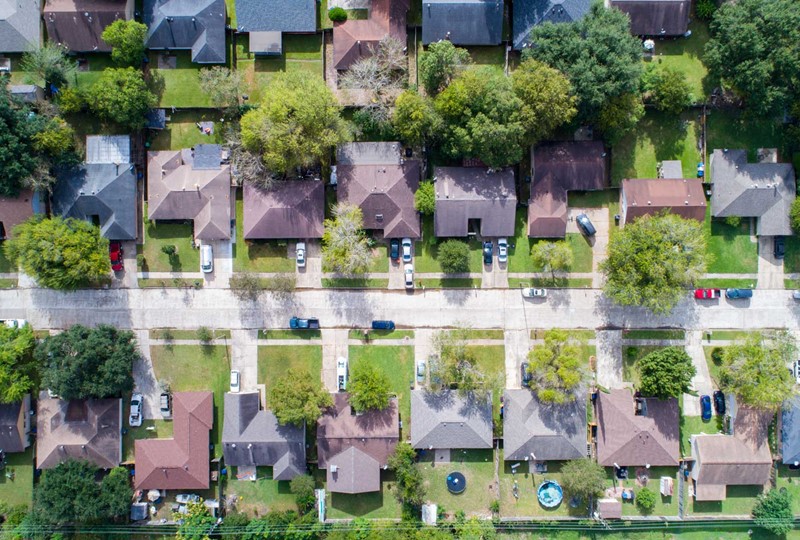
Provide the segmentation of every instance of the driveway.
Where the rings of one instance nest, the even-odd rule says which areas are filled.
[[[320,288],[322,284],[322,269],[321,246],[318,240],[306,240],[306,267],[296,269],[296,286],[299,288]],[[289,252],[288,256],[291,258],[296,258],[296,243],[292,243],[289,247]]]
[[[599,270],[599,264],[606,258],[609,238],[610,222],[608,208],[569,208],[568,215],[567,232],[582,234],[575,219],[580,214],[585,213],[589,218],[596,230],[596,234],[590,238],[583,236],[584,240],[588,242],[592,248],[592,269],[593,275],[592,282],[592,286],[600,289],[603,285],[603,278],[602,274]]]
[[[521,365],[526,359],[531,346],[529,329],[521,329],[519,330],[506,330],[504,333],[506,384],[506,388],[513,389],[521,388]]]
[[[757,289],[780,289],[784,288],[784,259],[776,259],[774,256],[774,236],[760,236],[758,239],[758,276]]]
[[[596,332],[596,361],[597,381],[599,386],[609,389],[623,388],[627,386],[623,381],[622,336],[622,330],[600,330]]]
[[[338,387],[336,373],[336,365],[338,357],[349,358],[349,329],[345,328],[340,328],[334,329],[326,328],[321,330],[322,340],[322,378],[323,384],[329,392],[338,392]]]
[[[701,395],[711,395],[714,389],[713,382],[711,378],[702,344],[703,330],[695,330],[686,333],[686,342],[685,349],[692,359],[693,364],[696,370],[696,374],[692,379],[692,389],[697,393]],[[699,398],[685,393],[683,403],[683,414],[687,416],[700,416],[701,414]]]

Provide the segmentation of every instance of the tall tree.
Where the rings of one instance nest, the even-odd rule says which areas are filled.
[[[533,144],[549,137],[556,128],[571,121],[577,113],[576,105],[577,99],[572,93],[569,79],[562,73],[539,61],[530,58],[523,61],[512,74],[512,84],[514,92],[522,104],[520,114],[522,122],[526,129],[526,144]]]
[[[530,386],[537,394],[539,400],[543,402],[561,404],[573,401],[578,397],[576,392],[587,377],[582,354],[585,343],[565,330],[552,329],[544,333],[544,343],[533,347],[528,356],[529,365],[528,370],[531,376]]]
[[[388,466],[394,471],[397,482],[397,488],[395,495],[399,502],[405,506],[415,509],[419,508],[424,503],[426,491],[420,470],[416,466],[415,462],[416,458],[416,452],[410,444],[406,442],[401,442],[396,445],[394,453],[388,458]]]
[[[239,101],[243,83],[242,72],[222,66],[215,66],[199,70],[199,82],[201,90],[210,97],[212,104],[216,107],[225,109],[230,113],[235,112],[239,106]]]
[[[442,388],[456,388],[461,395],[474,394],[481,399],[487,390],[497,390],[501,387],[500,374],[486,372],[478,363],[473,352],[467,345],[468,329],[464,328],[441,331],[434,335],[432,342],[433,349],[437,352],[436,357],[431,359],[429,366],[431,385],[434,390]]]
[[[187,504],[187,513],[174,513],[173,518],[180,523],[176,536],[177,540],[208,540],[216,524],[215,518],[209,513],[208,509],[202,501],[197,502],[191,502]]]
[[[606,482],[606,477],[604,468],[589,458],[567,461],[562,468],[562,483],[564,488],[568,495],[586,498],[600,494],[604,490]]]
[[[13,228],[13,238],[3,242],[6,256],[20,266],[24,272],[35,279],[39,285],[56,289],[74,289],[87,284],[98,281],[109,274],[108,240],[102,237],[98,228],[85,221],[55,217],[48,219],[41,216],[35,216]]]
[[[397,97],[392,118],[393,127],[401,141],[409,145],[421,145],[436,138],[443,122],[434,109],[433,102],[428,98],[424,97],[413,91],[407,90]]]
[[[687,220],[673,214],[646,216],[628,224],[610,239],[607,259],[600,264],[607,280],[603,293],[620,305],[642,306],[657,314],[669,313],[681,298],[685,297],[686,289],[694,284],[704,273],[707,266],[706,241],[701,224],[693,220]]]
[[[569,244],[565,241],[549,242],[551,241],[538,241],[531,249],[531,255],[534,266],[542,269],[542,271],[551,273],[551,278],[555,283],[555,273],[558,272],[568,271],[572,266],[573,262],[573,254]]]
[[[694,99],[685,74],[681,71],[671,66],[659,67],[653,64],[649,64],[643,77],[642,84],[645,94],[659,110],[674,115],[678,115],[692,104]]]
[[[353,363],[348,383],[349,399],[352,408],[357,412],[364,412],[372,410],[382,410],[388,407],[391,389],[389,379],[375,364],[362,360]]]
[[[13,101],[3,79],[0,79],[0,133],[0,196],[11,197],[16,197],[23,186],[30,184],[30,179],[37,173],[37,169],[41,164],[34,143],[34,137],[46,126],[46,121],[43,117],[36,115],[31,116],[28,108]]]
[[[341,117],[341,109],[336,98],[322,79],[308,72],[278,73],[265,88],[261,106],[245,114],[241,121],[241,135],[243,144],[246,149],[261,155],[266,168],[272,172],[285,175],[300,167],[309,167],[319,164],[328,165],[332,149],[349,139],[347,124]]]
[[[324,271],[348,274],[362,274],[367,272],[372,255],[368,239],[363,229],[363,216],[359,207],[340,203],[333,210],[334,218],[325,220],[322,244],[322,262]]]
[[[792,496],[791,492],[785,489],[772,489],[765,494],[759,495],[758,500],[753,509],[752,513],[755,523],[775,535],[783,536],[787,534],[794,528],[793,523],[794,519],[792,507]]]
[[[429,96],[434,96],[447,87],[450,83],[463,69],[471,63],[471,57],[466,49],[456,47],[448,40],[440,40],[440,41],[429,44],[427,50],[422,52],[419,57],[419,78],[422,86]]]
[[[104,120],[114,122],[128,129],[136,130],[144,127],[146,123],[146,113],[157,104],[156,96],[150,91],[144,79],[141,71],[130,67],[125,68],[109,68],[103,71],[100,77],[87,91],[87,99],[90,110]]]
[[[147,25],[134,20],[117,19],[103,30],[102,39],[112,47],[112,59],[118,66],[125,67],[129,66],[140,67],[144,59],[145,51],[145,40],[147,32]]]
[[[631,92],[612,97],[602,106],[596,118],[596,125],[608,142],[612,145],[616,144],[625,135],[633,130],[644,115],[644,107],[641,96],[638,92]]]
[[[319,380],[315,380],[308,371],[291,369],[285,375],[276,381],[269,394],[270,407],[281,424],[303,425],[304,422],[309,425],[313,424],[320,416],[325,408],[332,406],[332,399],[329,393],[325,391]]]
[[[663,399],[679,396],[690,391],[692,377],[694,377],[696,370],[691,358],[684,349],[676,347],[668,347],[651,352],[638,362],[638,369],[640,377],[640,384],[639,391],[645,396]]]
[[[108,325],[100,325],[94,328],[89,328],[79,325],[74,325],[65,332],[45,338],[37,347],[35,355],[42,367],[42,384],[64,399],[76,399],[120,397],[133,389],[132,366],[139,355],[133,333],[129,331],[122,331]]]
[[[68,48],[53,41],[48,40],[34,50],[24,53],[20,65],[21,71],[33,74],[47,85],[52,84],[58,87],[64,86],[70,81],[77,71],[77,62],[68,55]]]
[[[32,328],[28,325],[18,328],[10,328],[4,325],[0,325],[0,403],[13,403],[21,400],[26,394],[31,392],[36,388],[38,381],[38,370],[33,354],[36,343]]]

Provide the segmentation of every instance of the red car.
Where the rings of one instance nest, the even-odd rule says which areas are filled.
[[[123,250],[120,241],[111,241],[109,245],[109,255],[111,263],[112,270],[117,271],[121,271],[123,268]]]
[[[721,297],[721,289],[703,288],[705,289],[696,289],[694,292],[694,299],[712,299]]]

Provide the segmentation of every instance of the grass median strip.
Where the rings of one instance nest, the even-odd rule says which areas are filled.
[[[321,331],[312,329],[306,330],[279,329],[273,330],[268,330],[260,329],[258,332],[258,339],[271,339],[276,340],[291,339],[302,340],[321,339]]]
[[[325,288],[343,288],[366,289],[384,289],[388,288],[388,279],[372,278],[322,278],[322,286]]]

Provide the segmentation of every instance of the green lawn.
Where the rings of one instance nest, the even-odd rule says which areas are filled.
[[[533,278],[529,279],[509,278],[509,288],[530,287],[545,287],[568,288],[592,288],[592,278],[557,278],[553,280],[549,278]]]
[[[504,331],[501,329],[470,329],[465,330],[466,339],[471,340],[498,340],[502,341],[504,338]]]
[[[566,331],[574,338],[587,341],[595,339],[596,335],[594,330],[584,329],[563,329]],[[532,329],[530,332],[530,338],[535,340],[540,339],[544,339],[544,332],[548,331],[548,329]]]
[[[45,82],[32,72],[22,71],[20,64],[22,57],[22,53],[5,53],[4,56],[10,59],[11,65],[11,70],[9,74],[9,83],[13,85],[26,84],[36,84],[43,87]]]
[[[288,257],[286,240],[264,240],[252,241],[244,240],[243,231],[243,201],[242,190],[237,190],[235,207],[236,211],[236,242],[233,246],[234,266],[234,271],[241,271],[263,273],[275,272],[282,273],[295,273],[296,260]]]
[[[287,339],[308,340],[321,338],[321,331],[312,329],[304,330],[282,329],[276,330],[258,330],[258,339],[274,339],[278,340]]]
[[[711,330],[711,340],[744,340],[751,332],[739,330]]]
[[[757,149],[774,147],[779,149],[781,161],[791,161],[791,157],[787,153],[787,144],[780,121],[767,118],[747,118],[737,111],[725,110],[714,110],[708,114],[707,125],[708,138],[707,149],[709,156],[714,149],[748,149],[748,161],[755,162]]]
[[[646,487],[656,493],[656,505],[650,516],[678,516],[678,467],[652,467],[646,472],[649,476]],[[634,496],[643,488],[636,484],[637,470],[629,466],[629,480],[619,480],[615,478],[615,469],[607,466],[607,488],[616,486],[634,490]],[[672,477],[674,481],[674,494],[670,496],[661,496],[660,491],[660,478],[664,476]],[[622,501],[622,516],[636,516],[647,515],[641,513],[638,507],[633,503]]]
[[[6,468],[0,476],[0,500],[10,506],[24,505],[30,507],[32,501],[34,470],[34,463],[33,444],[24,452],[7,454],[7,463]],[[13,472],[13,480],[8,475]]]
[[[540,242],[552,242],[552,240],[529,238],[527,234],[527,211],[523,207],[516,211],[515,238],[510,240],[509,253],[508,271],[520,273],[525,272],[540,272],[544,270],[534,265],[530,255],[532,246]],[[581,234],[575,233],[568,233],[565,239],[573,252],[573,264],[570,272],[592,272],[592,249]],[[596,192],[604,195],[598,195],[592,198],[596,201],[607,196],[605,192]],[[573,203],[571,197],[569,205]],[[590,198],[584,198],[587,202]]]
[[[286,374],[288,370],[303,369],[309,372],[314,381],[321,381],[322,355],[322,347],[315,345],[293,345],[289,346],[258,346],[258,380],[264,384],[266,389],[267,400],[269,404],[269,392],[276,381]]]
[[[333,27],[333,23],[328,16],[328,0],[321,0],[318,9],[318,26],[322,29],[329,29]],[[368,11],[364,9],[355,9],[353,10],[346,10],[349,20],[360,20],[367,19]],[[411,24],[410,19],[408,24]]]
[[[111,60],[111,55],[107,53],[96,53],[92,54],[83,54],[82,57],[88,59],[88,70],[76,72],[74,78],[70,83],[81,90],[85,90],[92,86],[100,77],[105,69],[111,67],[117,67]]]
[[[222,455],[221,439],[223,422],[224,394],[229,390],[230,376],[230,354],[227,347],[218,345],[167,345],[163,346],[150,346],[150,352],[156,379],[167,383],[173,392],[186,391],[206,391],[210,390],[214,392],[214,425],[210,436],[214,449],[213,456],[218,457]]]
[[[433,464],[431,453],[425,453],[420,459],[419,465],[427,492],[427,499],[436,502],[439,506],[444,508],[448,516],[452,517],[459,510],[463,511],[468,515],[487,515],[492,500],[497,499],[493,488],[494,480],[494,462],[492,450],[452,450],[450,463]],[[445,485],[448,474],[455,471],[461,472],[465,477],[467,488],[464,493],[457,495],[450,493]]]
[[[714,434],[719,433],[722,427],[721,422],[721,417],[714,415],[710,421],[706,422],[699,416],[686,416],[682,414],[680,418],[680,451],[682,456],[687,457],[691,455],[691,449],[690,440],[692,435],[703,434]],[[699,397],[692,396],[690,399],[695,399],[699,400]]]
[[[166,222],[158,222],[147,220],[147,206],[145,202],[143,210],[145,219],[144,226],[145,240],[143,245],[137,245],[137,254],[144,254],[144,263],[140,270],[154,272],[200,272],[199,251],[192,246],[193,226],[191,221],[182,223]],[[162,247],[168,245],[174,245],[177,249],[176,254],[171,257],[161,251]]]
[[[170,51],[168,55],[176,57],[177,65],[176,69],[158,69],[158,60],[164,51],[153,51],[149,53],[150,71],[156,93],[159,98],[159,105],[163,107],[196,108],[211,107],[211,103],[207,94],[201,90],[199,83],[199,71],[204,67],[191,61],[191,51],[185,50]]]
[[[727,486],[727,498],[722,501],[696,502],[693,498],[688,500],[685,509],[685,514],[690,516],[705,515],[745,515],[749,517],[757,498],[763,491],[762,486]]]
[[[454,289],[462,288],[466,289],[477,288],[481,286],[481,279],[477,278],[423,278],[414,280],[425,289],[443,289],[447,288]]]
[[[148,420],[144,419],[141,427],[126,427],[127,431],[123,436],[123,462],[133,463],[135,457],[134,453],[136,440],[158,438],[170,438],[173,434],[173,422],[161,420]],[[124,415],[129,414],[130,403],[126,401]],[[150,430],[146,428],[155,428]]]
[[[619,202],[620,193],[618,188],[611,188],[611,189],[596,191],[583,191],[585,192],[572,191],[568,192],[568,207],[591,208],[596,208],[607,207],[611,204]]]
[[[327,288],[346,288],[369,289],[388,289],[389,280],[380,278],[322,278],[322,287]]]
[[[437,258],[438,254],[438,240],[434,234],[433,216],[422,216],[422,226],[423,234],[422,239],[415,242],[414,253],[414,268],[416,273],[428,273],[443,272]],[[470,251],[469,272],[482,272],[482,246],[480,242],[474,239],[469,241]]]
[[[413,340],[414,336],[414,330],[385,330],[363,329],[349,330],[349,339],[353,339],[364,340],[364,331],[368,330],[369,341],[378,340],[399,340],[408,338],[408,339]]]
[[[480,66],[487,66],[503,72],[505,64],[505,50],[503,46],[472,46],[466,47],[474,64]]]
[[[145,278],[139,278],[136,285],[140,288],[203,288],[203,283],[201,279],[173,278],[167,279]]]
[[[627,330],[623,331],[623,339],[650,339],[673,340],[681,340],[685,339],[685,330],[655,329],[652,330]]]
[[[634,387],[637,387],[639,383],[638,371],[636,365],[638,361],[651,352],[664,348],[657,346],[623,346],[623,380],[633,383]]]
[[[697,281],[697,287],[706,288],[718,288],[722,289],[731,288],[755,288],[757,284],[757,280],[753,279],[723,278],[725,279],[713,278],[704,278]]]
[[[797,515],[800,514],[800,471],[796,470],[792,470],[786,465],[777,465],[777,475],[776,488],[780,489],[784,488],[792,494],[792,506],[793,514]]]
[[[725,223],[724,219],[711,219],[711,209],[710,204],[707,209],[704,226],[707,236],[707,251],[713,259],[706,270],[710,273],[758,273],[758,243],[751,241],[749,223],[749,219],[743,219],[738,227],[733,227]]]
[[[698,143],[701,128],[696,113],[687,112],[677,117],[649,109],[636,127],[612,149],[611,175],[612,185],[619,186],[622,179],[633,178],[657,178],[657,162],[665,160],[681,160],[684,174],[688,178],[695,178],[697,163],[702,160]]]
[[[703,346],[704,354],[711,379],[715,386],[718,387],[720,386],[720,381],[722,362],[718,363],[715,362],[712,357],[714,346]]]
[[[17,270],[9,259],[6,257],[2,242],[0,242],[0,273],[12,273],[17,271]]]
[[[498,437],[502,432],[502,421],[500,417],[500,401],[502,390],[505,386],[505,350],[504,345],[467,345],[467,354],[472,357],[476,364],[491,381],[495,378],[501,382],[502,386],[494,389],[492,397],[493,407],[494,432]]]
[[[237,70],[243,74],[244,82],[249,94],[249,103],[254,104],[260,103],[263,93],[263,89],[277,72],[290,72],[303,71],[323,76],[322,48],[321,35],[297,35],[283,34],[283,45],[284,53],[279,56],[257,56],[249,51],[249,36],[237,35]]]
[[[708,76],[708,70],[702,60],[705,44],[709,38],[709,33],[707,24],[693,16],[688,28],[693,34],[688,38],[656,40],[655,53],[654,59],[644,62],[656,64],[662,67],[670,67],[675,68],[685,74],[696,101],[701,102],[705,96],[709,95],[714,85]]]
[[[785,247],[784,272],[789,273],[800,273],[800,239],[796,236],[787,236],[785,239]],[[796,288],[796,284],[792,284],[790,288]],[[0,265],[2,261],[0,258]]]
[[[168,150],[177,150],[194,147],[199,144],[222,144],[224,140],[224,126],[218,123],[220,116],[219,112],[195,110],[191,111],[180,111],[174,112],[166,111],[170,119],[167,123],[165,129],[157,132],[150,141],[149,150],[155,151]],[[197,127],[196,123],[210,121],[216,122],[213,135],[205,135]]]
[[[150,339],[174,340],[198,340],[199,338],[196,330],[182,330],[170,328],[157,328],[149,330],[149,335]],[[231,338],[231,330],[209,329],[212,333],[213,339]]]
[[[395,484],[393,471],[381,471],[381,491],[359,494],[327,493],[327,517],[331,519],[349,519],[360,517],[367,519],[395,519],[401,517],[401,507],[394,494]],[[324,473],[320,470],[320,476],[324,477]]]
[[[18,284],[18,280],[17,279],[5,278],[0,278],[0,289],[5,289],[16,288]]]
[[[398,403],[401,420],[404,426],[404,431],[409,432],[410,428],[410,398],[409,391],[414,379],[414,346],[362,345],[349,347],[349,355],[350,371],[359,362],[366,362],[377,367],[389,378],[391,390],[398,398]]]
[[[237,511],[243,512],[252,517],[262,516],[270,511],[279,511],[296,510],[295,496],[290,492],[290,482],[272,480],[272,467],[257,467],[256,481],[236,480],[236,467],[228,467],[229,473],[226,481],[225,492],[226,496],[235,496]]]
[[[529,473],[528,462],[511,462],[501,461],[499,478],[500,482],[500,497],[501,507],[500,512],[503,517],[520,517],[535,516],[539,517],[556,516],[563,516],[584,517],[588,515],[585,501],[576,508],[571,508],[566,499],[556,508],[546,508],[539,503],[536,490],[545,480],[553,480],[562,485],[563,477],[561,471],[564,462],[552,461],[547,462],[548,469],[546,473],[542,474]],[[518,498],[514,497],[513,487],[516,480],[518,487]],[[521,463],[514,474],[511,466],[515,463]],[[499,457],[502,461],[502,452]]]

